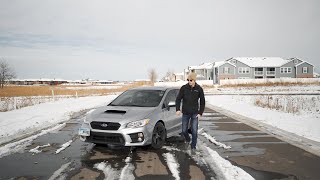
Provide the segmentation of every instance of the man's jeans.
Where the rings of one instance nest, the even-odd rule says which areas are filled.
[[[190,114],[192,115],[183,114],[182,117],[182,133],[185,138],[186,141],[189,142],[190,142],[190,138],[188,132],[188,128],[190,118],[191,120],[191,124],[190,122],[192,134],[192,139],[191,148],[194,149],[196,148],[197,141],[198,125],[198,119],[197,115],[199,114]]]

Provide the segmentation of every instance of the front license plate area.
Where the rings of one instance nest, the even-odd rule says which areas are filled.
[[[79,128],[79,130],[78,134],[81,136],[90,136],[90,129],[88,128]]]

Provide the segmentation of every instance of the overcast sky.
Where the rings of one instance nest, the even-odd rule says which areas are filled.
[[[109,80],[124,80],[147,79],[149,69],[155,68],[160,79],[169,70],[176,72],[181,72],[190,65],[198,65],[204,62],[211,62],[224,60],[234,57],[281,57],[285,58],[296,57],[314,64],[319,73],[320,61],[320,0],[193,0],[110,0],[106,1],[62,0],[45,1],[41,0],[0,0],[0,58],[5,59],[15,70],[18,78],[48,78],[81,79],[85,78]]]

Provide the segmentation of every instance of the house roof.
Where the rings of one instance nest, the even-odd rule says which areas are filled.
[[[237,58],[232,58],[239,61],[251,67],[279,67],[293,60],[288,60],[278,57],[235,57]]]
[[[214,67],[218,67],[226,63],[226,61],[219,61],[214,63]]]
[[[235,65],[227,61],[219,61],[214,63],[214,67],[219,67],[224,64],[226,64],[226,63],[231,65],[234,66],[235,66]]]
[[[197,66],[189,66],[189,69],[212,69],[213,65],[213,63],[202,63],[201,65]]]
[[[299,66],[305,63],[310,64],[308,65],[314,66],[308,62],[304,61],[294,66]]]

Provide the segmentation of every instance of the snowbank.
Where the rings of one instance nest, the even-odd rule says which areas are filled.
[[[38,131],[43,129],[48,128],[62,122],[67,121],[74,112],[78,112],[82,110],[89,109],[106,104],[116,97],[116,95],[110,95],[108,96],[103,96],[85,97],[74,99],[66,99],[58,101],[41,104],[7,112],[0,112],[0,144],[2,144],[13,140],[17,138],[21,138],[32,134]]]

